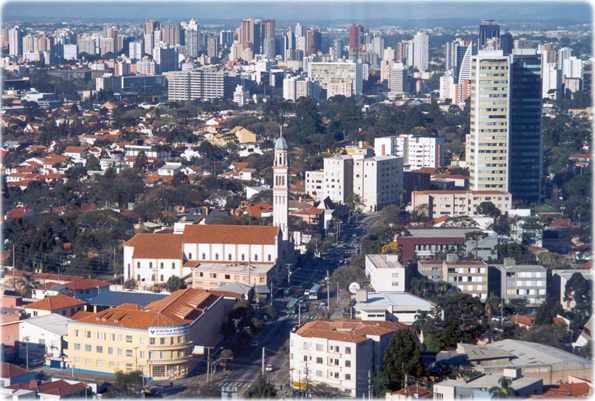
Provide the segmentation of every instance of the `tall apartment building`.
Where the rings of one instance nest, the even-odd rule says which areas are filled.
[[[459,216],[472,215],[476,214],[477,206],[483,202],[492,202],[504,214],[512,208],[512,197],[510,193],[503,191],[481,191],[459,190],[430,190],[426,191],[413,191],[411,205],[415,209],[427,204],[429,208],[430,217],[435,218],[446,216]]]
[[[466,157],[470,172],[469,189],[474,190],[489,190],[508,191],[509,181],[509,139],[510,117],[510,86],[511,74],[510,57],[502,55],[502,51],[485,51],[472,58],[471,109],[470,134],[466,137]]]
[[[395,156],[403,158],[404,170],[417,170],[423,167],[442,167],[444,164],[444,139],[436,137],[422,137],[412,134],[401,134],[398,136],[375,138],[374,143],[374,151],[376,156]]]
[[[96,47],[97,47],[95,39],[91,38],[79,38],[77,42],[78,42],[79,55],[81,53],[86,53],[90,55],[95,55],[96,53]]]
[[[509,160],[509,183],[508,190],[514,199],[521,199],[529,203],[539,203],[541,196],[541,180],[543,172],[543,161],[542,112],[542,63],[540,54],[529,54],[517,55],[513,52],[510,78],[512,82],[510,93]]]
[[[178,54],[176,48],[170,48],[168,44],[163,46],[158,46],[153,49],[153,58],[156,64],[157,69],[159,73],[163,73],[172,71],[176,71],[179,69],[178,60]]]
[[[368,392],[371,372],[378,372],[382,365],[384,354],[390,340],[396,331],[400,329],[408,329],[407,325],[401,323],[384,321],[364,321],[343,319],[338,321],[313,321],[305,323],[298,329],[290,334],[290,379],[294,388],[304,388],[306,383],[315,384],[325,384],[340,390],[346,397],[360,397]]]
[[[335,96],[351,97],[353,93],[353,89],[352,82],[346,81],[339,82],[329,83],[327,87],[327,100]]]
[[[129,42],[129,58],[133,60],[141,60],[144,54],[143,43],[140,41]]]
[[[351,155],[336,155],[325,159],[324,160],[324,196],[329,197],[334,202],[345,203],[347,198],[353,191],[353,175],[354,161]]]
[[[414,49],[413,60],[413,66],[416,67],[420,71],[424,71],[428,70],[429,60],[429,39],[428,35],[423,32],[420,32],[415,35],[413,42]]]
[[[23,45],[22,46],[23,50],[23,54],[28,53],[32,53],[37,51],[37,42],[35,37],[30,34],[29,34],[24,37],[23,37],[22,41]]]
[[[204,68],[190,71],[175,72],[167,74],[168,84],[168,97],[170,101],[179,101],[199,99],[206,100],[221,98],[232,98],[234,91],[238,84],[241,84],[240,78],[234,74],[226,71],[219,71],[212,69]]]
[[[394,93],[401,94],[409,91],[407,77],[407,70],[402,63],[393,63],[390,73],[390,91]]]
[[[115,53],[116,51],[116,47],[115,49],[116,44],[114,39],[112,38],[100,38],[99,43],[100,55],[104,55],[108,53]]]
[[[499,39],[500,35],[500,27],[496,20],[483,20],[479,28],[478,45],[478,49],[482,50],[486,47],[488,40],[495,38]]]
[[[401,194],[403,187],[403,158],[392,156],[376,156],[371,158],[357,159],[353,160],[353,193],[359,196],[361,203],[366,211],[378,211],[388,205],[401,203]]]
[[[561,71],[557,69],[556,63],[542,63],[542,97],[547,98],[555,100],[559,97],[560,91],[562,87],[562,76]]]
[[[463,292],[478,298],[485,302],[488,297],[488,267],[486,263],[482,261],[459,261],[456,254],[449,254],[443,265],[443,279]]]
[[[320,95],[320,88],[319,83],[308,78],[300,77],[288,77],[283,80],[283,99],[295,102],[301,97],[309,97],[319,101]]]
[[[181,30],[179,24],[171,24],[169,25],[163,25],[161,29],[161,41],[168,43],[172,47],[178,45],[183,44],[184,31]]]
[[[361,63],[353,62],[313,62],[308,64],[308,77],[311,79],[319,82],[321,87],[326,89],[330,83],[339,83],[345,81],[349,81],[352,85],[353,92],[356,96],[362,94],[363,82],[363,67]]]
[[[516,265],[515,259],[505,258],[503,265],[495,265],[500,286],[498,296],[507,302],[513,299],[526,299],[528,307],[539,307],[546,301],[547,281],[547,269],[540,265]]]
[[[209,37],[207,40],[207,55],[210,57],[216,57],[218,56],[219,42],[219,38],[216,36],[212,36],[214,37]]]
[[[9,54],[13,56],[23,55],[22,31],[19,26],[15,26],[14,28],[10,29],[8,33],[9,49]]]

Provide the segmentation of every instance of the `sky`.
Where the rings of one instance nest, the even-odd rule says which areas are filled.
[[[464,2],[437,1],[433,2],[409,1],[371,1],[367,0],[353,1],[256,1],[252,0],[238,1],[130,1],[126,2],[94,1],[39,2],[18,0],[20,1],[4,1],[2,9],[2,17],[4,21],[18,19],[37,23],[42,19],[68,22],[74,20],[130,19],[132,21],[146,19],[185,21],[193,18],[199,21],[218,20],[237,20],[251,16],[257,18],[268,18],[293,21],[320,21],[321,24],[328,21],[347,20],[357,22],[364,22],[373,20],[402,21],[429,19],[482,19],[489,18],[513,21],[539,21],[572,20],[583,23],[592,22],[592,8],[588,2],[526,1],[486,1]]]

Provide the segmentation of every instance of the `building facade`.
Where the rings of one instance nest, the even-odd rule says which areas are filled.
[[[375,138],[374,143],[374,149],[376,156],[395,156],[403,158],[404,170],[417,170],[426,167],[442,167],[444,164],[444,139],[436,137],[422,137],[412,134],[401,134],[398,136]]]
[[[539,307],[546,301],[547,281],[547,269],[540,265],[516,265],[514,259],[505,259],[504,264],[495,266],[498,272],[500,287],[500,297],[507,301],[513,299],[526,299],[528,307]]]
[[[361,63],[353,62],[313,62],[308,64],[308,77],[311,79],[320,83],[320,87],[327,89],[329,84],[334,83],[339,83],[345,81],[351,82],[353,94],[358,95],[362,95],[363,81],[363,66]]]
[[[324,188],[323,194],[325,198],[328,197],[334,202],[345,203],[348,197],[353,191],[353,171],[354,161],[351,155],[336,155],[325,159],[324,160],[324,180],[323,184]]]
[[[477,214],[477,207],[483,202],[491,202],[504,214],[512,208],[512,197],[510,193],[503,191],[494,191],[442,190],[435,191],[431,190],[429,191],[414,191],[412,194],[412,199],[411,203],[414,210],[427,204],[429,213],[429,217],[434,218],[445,216],[464,216]]]
[[[413,271],[402,265],[399,261],[398,255],[383,254],[369,255],[365,256],[365,272],[367,279],[376,292],[404,292],[408,290],[408,285]]]
[[[488,265],[482,261],[460,261],[455,256],[451,254],[444,263],[442,276],[445,281],[464,292],[480,299],[485,302],[488,296]]]
[[[401,195],[403,188],[403,158],[392,156],[376,156],[371,158],[359,159],[355,159],[353,165],[353,193],[359,197],[361,205],[366,211],[378,211],[388,205],[394,204],[401,205]]]
[[[316,197],[316,199],[324,199],[324,174],[324,170],[317,170],[313,171],[306,171],[305,188],[306,193],[311,196]]]

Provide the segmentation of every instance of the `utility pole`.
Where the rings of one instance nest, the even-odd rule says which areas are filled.
[[[265,371],[265,347],[262,347],[262,375],[264,379]]]
[[[210,350],[215,347],[204,347],[207,348],[207,354],[208,352],[207,361],[207,384],[210,380],[209,381],[210,371]]]
[[[327,307],[330,311],[330,276],[328,268],[327,271]]]
[[[15,246],[13,243],[13,267],[12,271],[13,279],[13,286],[16,291],[15,271],[16,269],[15,260]]]
[[[368,372],[368,399],[371,400],[371,373],[369,369]]]
[[[30,337],[28,336],[24,337],[24,339],[26,342],[26,369],[28,372],[29,368],[29,341]]]
[[[298,301],[297,307],[298,305],[298,326],[302,325],[301,324],[301,303],[300,305]]]

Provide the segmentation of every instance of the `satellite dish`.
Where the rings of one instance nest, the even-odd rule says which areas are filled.
[[[356,282],[352,282],[349,286],[349,290],[352,294],[356,294],[356,292],[360,289],[360,285]]]

